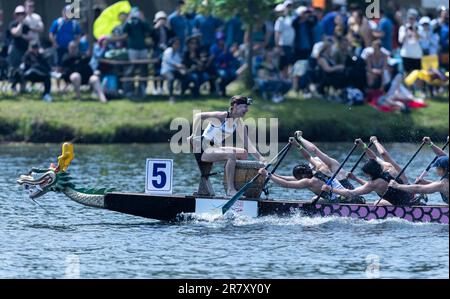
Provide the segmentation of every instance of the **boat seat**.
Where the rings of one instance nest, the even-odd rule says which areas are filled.
[[[211,197],[215,196],[215,193],[212,185],[210,181],[209,182],[209,177],[212,169],[213,163],[200,161],[196,159],[198,167],[199,167],[201,175],[199,184],[198,189],[198,191],[193,195],[196,196],[206,196]]]
[[[197,192],[194,193],[194,196],[210,197],[214,197],[215,193],[212,185],[209,179],[213,165],[213,163],[209,162],[204,162],[202,161],[194,154],[195,159],[199,168],[201,176],[200,175],[200,180]],[[193,150],[193,145],[192,140],[190,140],[191,152],[195,152]]]

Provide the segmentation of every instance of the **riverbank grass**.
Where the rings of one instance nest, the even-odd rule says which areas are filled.
[[[103,104],[86,94],[81,100],[75,100],[72,93],[57,95],[52,103],[44,103],[38,95],[27,94],[15,97],[7,96],[0,96],[0,141],[53,142],[60,142],[74,139],[82,143],[93,143],[166,142],[175,132],[170,130],[170,122],[177,117],[185,118],[192,122],[193,110],[209,111],[218,110],[227,110],[229,99],[205,97],[193,100],[180,98],[175,104],[169,104],[166,97],[153,97],[140,101],[121,99]],[[426,134],[438,139],[448,135],[449,117],[449,99],[441,98],[427,100],[428,107],[423,109],[415,109],[408,114],[380,112],[369,106],[350,106],[333,103],[320,99],[299,99],[293,94],[282,103],[277,104],[255,97],[255,102],[247,116],[255,118],[278,118],[280,140],[284,140],[296,130],[302,130],[308,138],[317,141],[348,141],[358,137],[366,138],[375,134],[385,141],[416,141]]]

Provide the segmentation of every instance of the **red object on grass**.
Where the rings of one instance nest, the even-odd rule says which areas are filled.
[[[387,112],[391,112],[399,109],[394,108],[389,105],[379,105],[377,104],[378,100],[383,94],[384,93],[380,90],[372,90],[367,93],[367,97],[366,98],[369,105],[375,108],[380,111]],[[407,104],[409,108],[422,108],[427,107],[427,104],[423,103],[423,102],[407,100],[397,99]]]

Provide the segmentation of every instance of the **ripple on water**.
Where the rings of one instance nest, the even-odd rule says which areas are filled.
[[[44,167],[55,160],[61,145],[0,145],[0,191],[0,277],[15,278],[63,278],[70,262],[79,261],[81,278],[339,278],[366,278],[365,271],[372,256],[380,260],[381,278],[449,278],[449,234],[448,225],[412,223],[399,219],[365,221],[340,217],[312,218],[296,214],[289,217],[268,216],[254,219],[234,214],[225,217],[205,214],[191,215],[180,223],[163,223],[113,212],[88,208],[72,202],[59,194],[49,193],[37,201],[52,214],[47,213],[29,201],[14,183],[19,174],[27,172],[31,166]],[[142,191],[145,180],[145,159],[150,157],[159,158],[173,158],[176,162],[174,181],[175,193],[192,193],[196,188],[197,168],[189,155],[161,155],[168,152],[167,145],[109,145],[105,146],[75,145],[76,158],[70,167],[70,172],[76,179],[76,184],[88,187],[112,187],[125,191]],[[415,145],[387,145],[400,164],[404,163],[417,146]],[[271,187],[271,195],[275,198],[311,198],[309,193]],[[411,164],[409,176],[416,176],[429,162],[428,155],[421,155]],[[342,159],[347,151],[347,145],[323,144],[323,148],[338,159]],[[291,152],[286,158],[286,164],[280,167],[279,173],[288,175],[291,171],[290,166],[298,162],[298,154]],[[217,192],[222,192],[222,177],[215,177],[213,181]],[[353,164],[358,157],[354,156],[348,161]],[[431,197],[432,202],[439,202],[439,197]],[[215,170],[220,171],[223,165],[218,165]]]

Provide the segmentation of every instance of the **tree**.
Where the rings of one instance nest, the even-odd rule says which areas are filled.
[[[283,2],[283,0],[187,0],[186,5],[188,10],[194,10],[199,13],[204,14],[212,14],[224,19],[228,19],[236,15],[239,15],[244,27],[243,29],[251,33],[255,27],[261,25],[271,17],[274,8],[276,4]],[[248,52],[246,59],[247,63],[246,82],[247,87],[253,87],[253,80],[251,71],[252,67],[253,49],[253,43],[251,39],[249,39]]]

